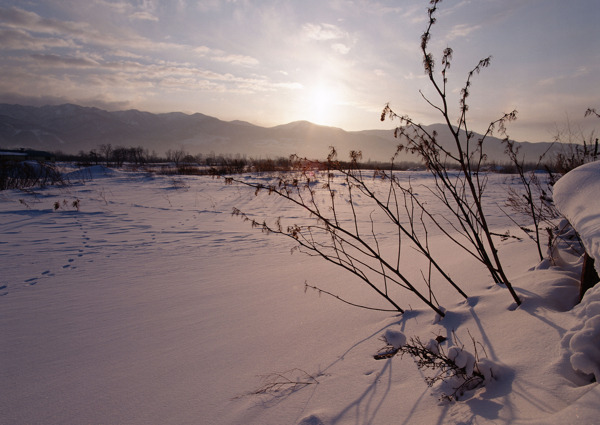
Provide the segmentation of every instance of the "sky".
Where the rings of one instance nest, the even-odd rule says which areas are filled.
[[[441,104],[423,70],[420,38],[427,25],[428,0],[199,0],[42,0],[0,0],[0,102],[36,105],[71,103],[111,110],[135,109],[157,113],[176,111],[207,114],[227,121],[240,120],[267,127],[303,120],[351,131],[394,127],[394,123],[380,121],[380,113],[387,102],[400,115],[406,115],[423,124],[442,122],[442,117],[424,98],[437,105]],[[589,135],[600,122],[596,117],[583,118],[587,108],[600,108],[600,24],[600,2],[593,0],[445,0],[440,3],[429,46],[440,67],[442,50],[450,46],[454,52],[448,78],[448,98],[452,122],[456,121],[460,92],[469,73],[481,59],[492,56],[491,66],[473,77],[468,105],[471,130],[484,131],[488,124],[507,112],[518,110],[518,119],[508,127],[508,135],[519,141],[550,141],[558,134]]]

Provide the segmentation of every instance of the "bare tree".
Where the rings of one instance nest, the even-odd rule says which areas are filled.
[[[104,159],[107,167],[110,167],[110,165],[113,153],[113,148],[111,144],[110,143],[108,144],[103,144],[99,146],[100,155],[105,158]]]
[[[580,128],[573,126],[568,118],[563,126],[557,126],[554,138],[554,142],[561,148],[554,157],[550,167],[559,174],[563,174],[583,164],[597,160],[599,152],[598,147],[598,139],[595,135],[595,131],[591,131],[587,137]],[[588,108],[584,116],[598,116],[594,109]]]
[[[166,151],[167,160],[172,162],[176,165],[174,166],[179,166],[180,163],[188,154],[183,148],[179,148],[174,150],[170,149]]]

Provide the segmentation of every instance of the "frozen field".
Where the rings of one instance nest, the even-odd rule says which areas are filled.
[[[208,177],[172,177],[94,168],[82,177],[71,175],[72,185],[34,190],[0,192],[0,420],[2,424],[238,424],[242,425],[425,424],[532,424],[599,423],[600,393],[592,375],[574,371],[572,357],[578,350],[594,364],[599,339],[596,331],[589,332],[590,343],[574,342],[586,319],[600,314],[600,290],[595,289],[575,308],[581,259],[578,254],[563,250],[554,260],[540,263],[532,241],[511,239],[498,243],[508,275],[525,303],[516,309],[507,290],[494,284],[480,266],[432,229],[431,244],[452,276],[471,297],[467,303],[450,289],[440,286],[437,296],[448,313],[442,321],[416,299],[406,296],[400,300],[407,312],[403,315],[358,309],[305,288],[305,282],[372,306],[382,303],[350,275],[322,260],[291,252],[291,240],[264,233],[230,214],[234,206],[258,217],[304,218],[283,201]],[[469,349],[472,336],[480,345],[479,354],[496,364],[497,379],[456,402],[439,402],[439,388],[428,388],[414,362],[407,356],[374,361],[386,331],[426,339],[455,334]],[[279,372],[285,378],[311,383],[275,393],[249,395],[264,384],[260,376]],[[488,186],[487,205],[503,204],[511,176],[493,175]],[[500,213],[492,213],[493,229],[521,236],[513,223]],[[408,251],[403,263],[409,275],[419,276],[417,255]],[[426,183],[426,176],[418,174],[414,184]],[[395,239],[382,237],[383,243],[391,245]]]

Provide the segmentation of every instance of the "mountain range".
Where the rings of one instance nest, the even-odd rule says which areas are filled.
[[[183,149],[192,154],[238,154],[253,157],[286,157],[294,153],[307,158],[324,159],[330,151],[330,146],[335,146],[343,160],[351,149],[363,151],[363,160],[388,161],[394,153],[400,140],[394,138],[392,130],[345,131],[339,128],[317,125],[303,120],[273,127],[263,127],[242,121],[224,121],[201,113],[187,114],[179,112],[157,114],[135,110],[111,111],[69,104],[38,107],[7,104],[0,104],[0,149],[28,148],[73,154],[98,148],[102,144],[127,147],[139,146],[161,154],[170,149]],[[486,142],[486,151],[488,159],[505,164],[504,147],[500,138],[489,137]],[[521,153],[527,160],[534,161],[550,147],[550,143],[524,143],[519,143]],[[433,124],[425,127],[431,131],[436,130],[440,141],[448,146],[453,143],[444,124]],[[405,161],[416,159],[404,156]]]

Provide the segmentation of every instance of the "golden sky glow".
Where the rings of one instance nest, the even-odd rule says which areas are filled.
[[[0,102],[38,105],[70,102],[112,110],[133,108],[153,112],[199,112],[227,120],[241,119],[267,127],[301,119],[351,130],[393,127],[379,122],[380,110],[388,101],[396,111],[427,124],[442,121],[418,94],[433,95],[422,72],[419,39],[426,25],[428,1],[311,0],[301,1],[202,0],[198,1],[54,0],[0,0]],[[492,66],[475,78],[470,103],[474,130],[480,130],[503,113],[517,108],[520,118],[508,131],[516,140],[547,141],[566,120],[586,131],[597,123],[582,116],[588,107],[600,107],[600,86],[597,82],[600,69],[600,3],[596,0],[446,0],[441,3],[431,43],[433,54],[440,54],[447,45],[455,51],[450,77],[451,105],[457,108],[459,92],[468,72],[481,58],[493,55]]]

